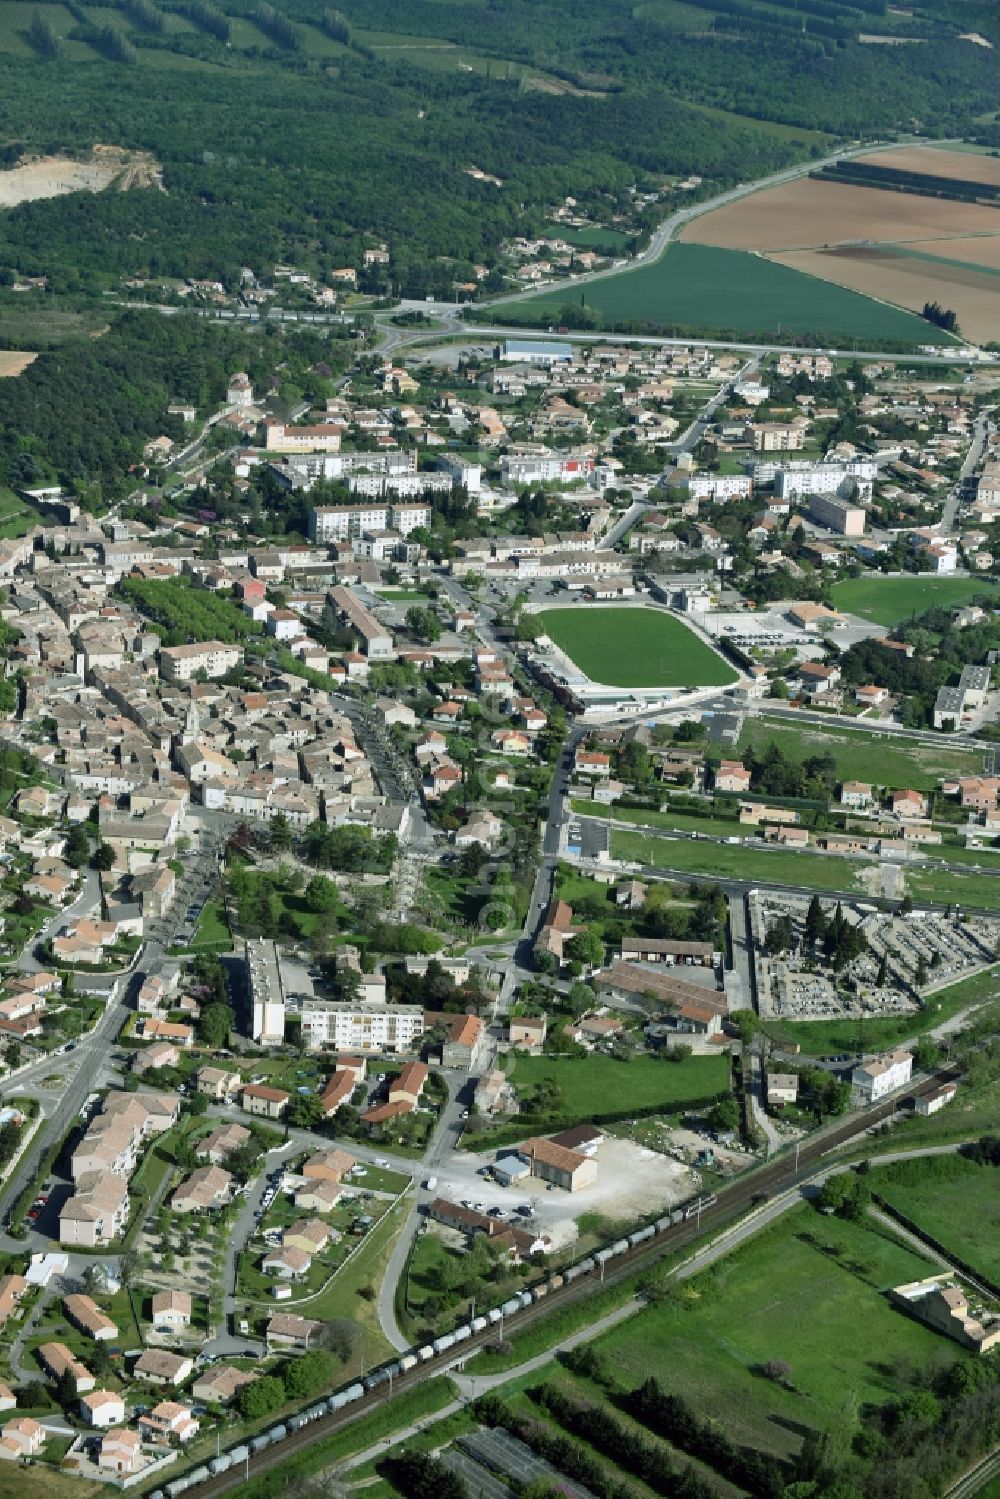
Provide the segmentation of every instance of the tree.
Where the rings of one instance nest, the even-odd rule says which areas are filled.
[[[142,1262],[138,1253],[133,1250],[126,1250],[119,1256],[118,1271],[118,1277],[122,1287],[127,1289],[136,1284],[142,1269]]]
[[[114,850],[110,845],[103,843],[98,846],[93,856],[93,865],[98,871],[106,873],[113,869],[116,861],[116,856]]]
[[[791,1366],[783,1360],[776,1358],[772,1358],[763,1365],[761,1371],[765,1377],[776,1383],[784,1384],[788,1379],[791,1373]]]
[[[314,875],[305,887],[304,898],[309,911],[317,914],[334,912],[340,904],[337,888],[331,880],[321,875]]]
[[[90,843],[85,826],[81,823],[75,823],[67,836],[63,858],[74,868],[79,868],[86,864],[90,854]]]
[[[756,1012],[751,1009],[745,1008],[731,1013],[729,1017],[730,1024],[734,1026],[741,1042],[744,1046],[748,1046],[761,1029],[760,1019]]]
[[[858,1223],[864,1219],[871,1196],[871,1189],[866,1178],[850,1170],[832,1175],[822,1186],[816,1200],[819,1207],[824,1210],[831,1210],[838,1216]]]
[[[288,1360],[282,1367],[281,1377],[287,1394],[290,1398],[302,1399],[310,1397],[322,1389],[330,1387],[334,1381],[336,1367],[334,1356],[324,1348],[317,1348],[299,1357]]]
[[[289,1106],[287,1113],[288,1122],[295,1127],[305,1129],[314,1130],[323,1120],[325,1116],[324,1109],[319,1097],[314,1093],[295,1096]]]
[[[914,973],[914,984],[917,989],[921,989],[927,984],[928,972],[926,963],[922,955],[918,959]]]
[[[824,938],[827,924],[824,912],[818,895],[813,894],[808,907],[805,925],[805,935],[806,941],[810,948],[815,948]]]
[[[604,958],[604,942],[594,927],[589,927],[574,935],[566,945],[566,957],[590,967],[600,966]]]
[[[202,1011],[198,1023],[199,1039],[207,1046],[215,1051],[227,1045],[230,1033],[235,1024],[235,1013],[228,1004],[216,1002],[206,1006]]]
[[[279,812],[269,823],[267,836],[268,848],[270,852],[284,852],[290,848],[293,840],[291,828],[286,816]]]
[[[887,954],[883,952],[880,960],[876,978],[876,986],[881,988],[886,986],[888,977],[888,971]]]
[[[357,1323],[348,1319],[332,1319],[323,1325],[318,1336],[320,1345],[327,1349],[344,1363],[349,1360],[361,1334],[361,1329]]]
[[[286,1393],[283,1380],[273,1375],[264,1375],[239,1390],[237,1400],[241,1416],[246,1420],[255,1421],[267,1416],[285,1402]]]
[[[767,930],[764,944],[766,952],[770,955],[777,955],[787,951],[790,947],[792,942],[792,931],[791,918],[787,915],[783,915],[775,920]]]
[[[719,1097],[708,1112],[707,1119],[711,1128],[719,1132],[726,1133],[738,1130],[740,1123],[739,1108],[735,1099],[730,1093]]]
[[[21,1049],[19,1044],[15,1040],[11,1040],[6,1045],[4,1051],[4,1061],[7,1067],[12,1070],[17,1068],[21,1062]]]

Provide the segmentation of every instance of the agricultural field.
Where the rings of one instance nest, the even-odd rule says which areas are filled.
[[[717,843],[700,843],[616,830],[612,834],[612,854],[615,858],[683,874],[696,875],[704,879],[724,878],[829,891],[861,892],[866,888],[861,876],[866,866],[860,861],[842,857],[788,850],[729,846]]]
[[[803,178],[758,193],[697,218],[681,231],[684,242],[754,251],[767,255],[771,262],[918,312],[931,299],[955,311],[965,335],[982,341],[1000,336],[1000,301],[996,279],[1000,271],[1000,212],[994,207],[834,181]],[[860,158],[864,163],[903,171],[1000,184],[1000,164],[995,159],[915,146]]]
[[[947,577],[879,578],[844,578],[832,585],[831,596],[834,607],[844,612],[858,615],[875,623],[891,627],[918,615],[933,607],[947,607],[960,605],[980,594],[989,593],[994,585],[980,579]]]
[[[871,1227],[818,1216],[811,1207],[793,1210],[711,1270],[592,1343],[625,1389],[654,1375],[668,1391],[682,1394],[702,1416],[717,1418],[723,1411],[727,1433],[736,1441],[783,1458],[797,1454],[806,1429],[833,1425],[849,1403],[883,1402],[906,1389],[904,1369],[947,1367],[963,1356],[960,1348],[892,1308],[884,1294],[887,1288],[925,1275],[929,1264],[889,1235]],[[788,1389],[760,1376],[758,1370],[772,1358],[789,1364]]]
[[[663,612],[652,609],[583,607],[544,610],[537,617],[548,635],[592,682],[618,687],[681,687],[727,685],[737,680],[737,673],[714,651],[680,621]]]
[[[896,736],[872,734],[851,730],[840,732],[813,724],[791,726],[760,718],[745,720],[736,752],[742,753],[751,743],[759,753],[774,742],[789,759],[800,762],[812,756],[831,755],[836,762],[836,774],[839,780],[856,779],[882,786],[905,787],[925,791],[934,789],[942,776],[979,775],[982,771],[982,755],[974,750],[910,742]]]
[[[874,1170],[870,1178],[872,1189],[969,1266],[995,1283],[1000,1283],[1000,1196],[995,1169],[957,1156],[917,1159]]]
[[[881,341],[910,346],[920,343],[949,342],[948,336],[907,312],[878,303],[754,255],[692,243],[674,243],[652,264],[587,282],[585,288],[564,288],[525,301],[503,304],[505,317],[530,323],[551,320],[571,301],[575,307],[582,295],[583,305],[609,326],[624,324],[679,330],[709,330],[740,335],[808,335],[824,342],[868,344]]]
[[[679,1064],[670,1064],[654,1057],[637,1057],[627,1064],[612,1057],[593,1055],[586,1058],[555,1058],[518,1055],[509,1074],[518,1094],[528,1096],[541,1084],[553,1084],[559,1089],[557,1113],[580,1122],[613,1109],[627,1090],[627,1108],[675,1110],[691,1101],[704,1099],[729,1090],[729,1070],[727,1057],[689,1057]]]

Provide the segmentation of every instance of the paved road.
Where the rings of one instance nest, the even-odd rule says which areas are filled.
[[[991,413],[996,409],[991,406],[982,410],[978,416],[974,426],[972,440],[955,485],[950,491],[944,503],[938,529],[945,535],[955,530],[960,505],[964,497],[965,482],[976,472],[982,461],[991,425]]]
[[[34,973],[40,971],[46,966],[35,951],[43,942],[64,933],[76,920],[99,913],[101,904],[100,876],[95,870],[87,869],[82,872],[81,888],[71,904],[52,915],[38,932],[33,940],[27,943],[17,962],[17,969],[24,973]]]
[[[385,1337],[399,1352],[408,1349],[413,1341],[400,1330],[396,1315],[396,1298],[397,1288],[404,1273],[411,1247],[424,1219],[422,1210],[437,1193],[424,1187],[424,1182],[433,1178],[454,1148],[461,1129],[461,1114],[465,1106],[459,1096],[462,1084],[468,1082],[463,1075],[443,1073],[449,1084],[449,1099],[442,1111],[419,1168],[418,1185],[407,1217],[395,1241],[378,1294],[377,1309],[380,1326]]]

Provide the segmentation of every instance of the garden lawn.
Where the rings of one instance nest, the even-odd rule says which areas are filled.
[[[940,746],[908,741],[896,735],[871,733],[863,730],[839,730],[804,723],[800,726],[756,717],[746,719],[738,744],[738,754],[751,744],[761,753],[769,743],[775,743],[789,760],[800,762],[812,756],[830,754],[835,760],[838,780],[856,779],[883,786],[931,791],[942,776],[978,775],[982,773],[982,756],[975,751],[952,747],[943,740]]]
[[[232,945],[232,938],[226,917],[224,901],[215,897],[206,903],[198,920],[190,946],[195,949],[212,946],[228,951]]]
[[[794,1210],[686,1286],[686,1304],[670,1299],[641,1312],[591,1345],[608,1360],[622,1386],[630,1389],[652,1374],[669,1391],[681,1394],[705,1417],[717,1418],[722,1411],[732,1439],[784,1456],[798,1451],[805,1427],[825,1427],[841,1415],[847,1402],[881,1402],[906,1389],[904,1369],[947,1366],[964,1356],[959,1347],[892,1308],[884,1293],[888,1287],[924,1276],[930,1265],[886,1232],[820,1216],[809,1207]],[[753,1371],[772,1358],[786,1361],[793,1392],[778,1386]]]
[[[869,1177],[873,1190],[969,1265],[996,1284],[1000,1284],[1000,1171],[957,1156],[917,1159],[874,1170]]]
[[[678,619],[654,609],[586,607],[543,610],[537,617],[544,630],[592,682],[619,687],[681,687],[727,685],[738,679],[734,669]]]
[[[670,840],[652,835],[615,830],[612,834],[612,854],[614,858],[702,878],[725,878],[774,884],[787,884],[792,887],[847,892],[862,889],[858,877],[864,865],[860,861],[832,855],[730,846],[712,842],[696,843],[679,839]]]
[[[817,342],[883,340],[909,346],[925,343],[950,343],[948,337],[915,315],[745,252],[676,242],[654,263],[587,283],[583,290],[584,306],[595,314],[593,327],[631,325],[681,331],[709,330],[721,334],[765,334],[771,337],[808,334]],[[579,310],[579,293],[568,287],[535,298],[503,305],[504,319],[514,322],[551,323],[568,304]]]
[[[582,1121],[611,1111],[620,1103],[623,1116],[631,1110],[663,1108],[669,1110],[728,1091],[729,1077],[728,1059],[724,1056],[690,1057],[677,1064],[651,1057],[635,1057],[630,1063],[600,1055],[577,1058],[530,1057],[518,1054],[510,1075],[518,1094],[531,1093],[538,1084],[551,1081],[559,1087],[560,1095],[556,1113]]]
[[[835,607],[844,612],[859,615],[876,623],[890,627],[932,608],[959,605],[978,595],[993,592],[992,587],[984,579],[943,577],[929,577],[923,575],[910,578],[863,577],[840,580],[832,586],[831,595]]]

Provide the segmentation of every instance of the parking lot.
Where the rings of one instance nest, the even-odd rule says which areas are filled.
[[[456,1151],[438,1171],[435,1194],[453,1202],[468,1203],[484,1213],[498,1208],[511,1217],[521,1208],[530,1208],[532,1227],[549,1236],[556,1249],[572,1244],[578,1236],[577,1220],[582,1214],[596,1212],[610,1218],[633,1219],[679,1203],[691,1195],[698,1182],[691,1170],[659,1153],[625,1139],[607,1138],[597,1151],[598,1172],[596,1181],[573,1194],[529,1176],[507,1189],[482,1173],[504,1149],[476,1155]]]

